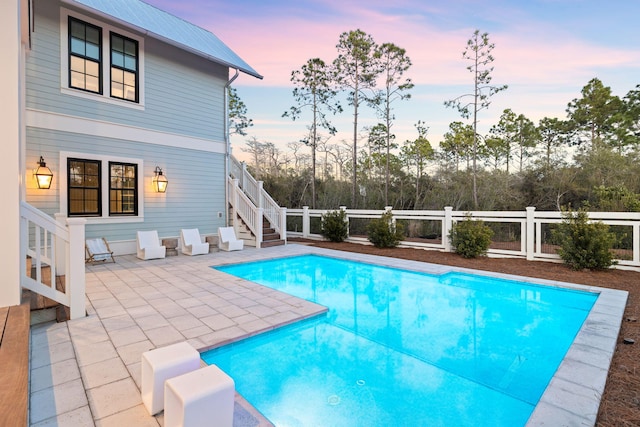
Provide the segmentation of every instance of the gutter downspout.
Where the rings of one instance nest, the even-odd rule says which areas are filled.
[[[225,175],[224,179],[225,197],[225,210],[226,208],[225,217],[225,225],[229,227],[229,199],[228,180],[230,168],[230,157],[231,153],[230,140],[229,107],[229,99],[228,92],[231,85],[239,75],[239,69],[235,69],[235,73],[224,86],[224,107],[225,109],[224,120],[225,156]]]

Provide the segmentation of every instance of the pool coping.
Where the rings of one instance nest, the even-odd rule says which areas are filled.
[[[530,427],[556,425],[570,425],[591,426],[595,425],[601,398],[617,342],[628,295],[627,291],[515,275],[394,258],[314,247],[304,246],[302,250],[292,254],[269,255],[264,260],[309,254],[321,255],[439,275],[454,272],[468,273],[546,286],[594,292],[599,295],[577,335],[540,399],[525,426]]]

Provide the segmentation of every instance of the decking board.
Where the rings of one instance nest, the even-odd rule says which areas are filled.
[[[0,381],[0,401],[3,407],[0,413],[0,426],[27,426],[28,383],[29,369],[29,343],[30,311],[28,302],[17,306],[5,307],[0,309],[0,319],[4,318],[2,324],[4,333],[0,342],[0,369],[2,381]]]

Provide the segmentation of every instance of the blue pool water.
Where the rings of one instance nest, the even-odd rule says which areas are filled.
[[[433,275],[314,255],[217,267],[222,271],[329,307],[328,314],[211,351],[202,354],[205,362],[217,365],[234,378],[237,390],[278,427],[297,426],[524,426],[597,298],[597,294],[461,273]]]

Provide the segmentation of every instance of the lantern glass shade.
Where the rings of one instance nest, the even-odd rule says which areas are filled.
[[[39,189],[49,189],[52,182],[53,174],[49,168],[47,167],[45,162],[42,156],[41,156],[38,162],[39,166],[36,170],[35,175],[37,183]]]
[[[156,167],[155,171],[155,175],[152,180],[153,186],[156,192],[163,193],[165,194],[168,183],[168,181],[165,175],[163,175],[162,169],[158,167]]]

